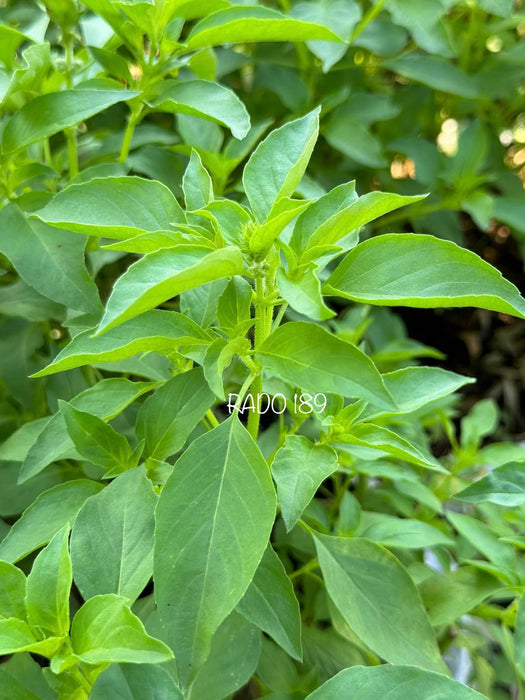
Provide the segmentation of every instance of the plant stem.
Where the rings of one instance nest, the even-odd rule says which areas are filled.
[[[125,162],[128,156],[134,131],[139,121],[142,110],[142,106],[139,105],[138,108],[132,108],[128,123],[125,131],[119,156],[119,162]]]
[[[64,130],[67,143],[69,171],[69,177],[72,178],[79,172],[76,127],[75,125]],[[73,44],[74,38],[69,32],[65,38],[65,73],[66,85],[69,90],[73,87],[74,53],[74,48]]]
[[[205,415],[208,420],[213,428],[217,427],[219,425],[219,421],[218,420],[210,408],[208,410]]]
[[[354,30],[350,40],[351,44],[377,16],[381,11],[387,0],[379,0],[365,15],[361,21]]]
[[[254,349],[258,349],[271,332],[271,326],[273,318],[273,307],[268,305],[266,298],[267,293],[274,290],[266,290],[268,279],[263,276],[257,276],[256,281],[255,322],[255,332]],[[248,424],[248,429],[254,440],[257,440],[260,420],[260,415],[256,410],[249,413]],[[253,381],[252,388],[253,393],[257,395],[262,392],[262,371],[261,369]]]
[[[316,558],[314,558],[305,564],[305,565],[289,574],[289,578],[293,580],[295,578],[302,575],[312,571],[313,570],[319,568],[319,564]]]

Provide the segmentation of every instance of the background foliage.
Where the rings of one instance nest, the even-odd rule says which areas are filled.
[[[198,700],[238,697],[311,698],[399,696],[473,698],[523,698],[525,678],[524,538],[523,421],[523,299],[477,258],[465,257],[464,268],[431,278],[438,256],[460,255],[448,240],[472,250],[522,287],[525,222],[524,176],[525,148],[523,5],[511,0],[409,0],[284,2],[59,0],[36,3],[15,0],[0,7],[0,127],[2,134],[0,198],[0,347],[0,608],[1,694],[15,698],[187,697]],[[326,392],[329,403],[318,420],[290,410],[282,417],[227,419],[226,394],[251,390]],[[426,283],[479,281],[475,292],[449,287],[439,297],[389,280],[401,247]],[[472,305],[483,308],[440,311],[404,307]],[[274,526],[276,497],[267,464],[271,465],[280,511]],[[206,526],[216,518],[217,536],[207,539]],[[335,257],[351,250],[335,273]],[[135,262],[135,279],[122,275]],[[149,296],[135,292],[146,281]],[[299,355],[308,368],[291,365]]]

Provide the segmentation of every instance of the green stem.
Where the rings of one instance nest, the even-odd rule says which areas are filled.
[[[78,159],[78,152],[76,134],[76,127],[66,128],[64,132],[66,136],[68,153],[69,177],[72,178],[76,176],[79,170]]]
[[[132,109],[123,139],[119,158],[119,162],[125,162],[128,156],[134,131],[139,121],[142,110],[142,106]]]
[[[303,566],[295,571],[289,574],[289,578],[293,580],[293,579],[310,572],[320,567],[316,557],[308,562]]]
[[[213,428],[219,426],[219,422],[214,414],[211,409],[208,409],[208,410],[205,415],[208,420]]]
[[[266,290],[268,279],[262,276],[256,278],[255,322],[255,332],[254,349],[257,350],[262,344],[271,332],[271,327],[273,316],[273,307],[268,305],[265,297],[267,292],[272,290]],[[260,420],[260,415],[256,410],[250,413],[248,420],[248,429],[254,440],[257,440]],[[261,369],[253,381],[252,390],[255,395],[262,393],[262,370]]]
[[[78,158],[77,137],[76,127],[74,126],[64,130],[67,143],[69,171],[69,177],[72,178],[79,172]],[[65,73],[66,85],[69,90],[73,87],[74,53],[74,36],[69,32],[65,38]]]
[[[354,30],[350,40],[351,44],[377,16],[381,11],[387,0],[379,0],[365,15],[361,21]]]

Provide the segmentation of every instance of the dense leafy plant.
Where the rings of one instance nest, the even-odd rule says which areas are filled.
[[[2,395],[0,590],[0,654],[14,654],[0,668],[1,687],[9,698],[161,697],[221,700],[249,683],[251,696],[283,698],[382,697],[502,697],[523,692],[525,664],[524,540],[524,448],[505,442],[483,444],[499,423],[493,401],[480,401],[456,426],[456,392],[474,379],[436,367],[421,366],[418,359],[440,354],[410,339],[390,307],[478,307],[524,319],[525,302],[516,288],[476,254],[434,235],[390,232],[371,237],[369,224],[397,217],[406,207],[433,207],[419,186],[435,187],[432,178],[390,194],[374,189],[359,197],[346,160],[332,170],[319,165],[327,146],[317,143],[322,115],[328,144],[338,119],[346,120],[346,145],[357,123],[362,153],[375,154],[364,113],[348,114],[350,95],[314,86],[333,65],[336,83],[352,32],[354,51],[379,28],[380,39],[368,46],[371,57],[395,25],[410,21],[392,4],[379,2],[362,16],[358,3],[298,3],[288,15],[267,7],[172,0],[153,4],[90,0],[82,7],[70,0],[52,0],[44,10],[15,3],[2,9],[2,196],[0,244],[5,272],[0,293],[3,320]],[[249,113],[258,114],[258,81],[267,81],[270,62],[280,100],[302,115],[270,130],[270,119],[251,124]],[[447,23],[460,25],[456,5],[448,15],[435,9],[435,21],[408,27],[417,43],[428,52],[442,52]],[[255,42],[297,40],[291,66],[289,44],[272,44],[272,59]],[[473,12],[481,36],[490,2]],[[450,170],[468,172],[472,164],[459,153]],[[298,103],[296,89],[313,75],[307,99]],[[444,435],[450,445],[439,459],[433,447]],[[380,102],[361,95],[359,105],[373,112]],[[472,154],[480,125],[466,130]],[[324,109],[307,109],[322,97]]]

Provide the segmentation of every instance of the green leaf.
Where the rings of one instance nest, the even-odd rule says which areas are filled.
[[[284,380],[305,390],[313,392],[342,394],[343,396],[364,398],[381,407],[396,410],[395,403],[385,387],[381,376],[370,359],[354,345],[334,336],[318,325],[301,322],[291,322],[284,325],[274,331],[258,350],[257,354],[264,367],[271,370]]]
[[[248,341],[240,339],[236,339],[229,341],[219,336],[208,348],[202,363],[205,378],[210,388],[219,399],[224,401],[225,399],[223,376],[224,371],[229,367],[232,361],[239,344],[245,344],[249,348]]]
[[[132,451],[126,438],[104,422],[101,418],[86,412],[77,410],[65,401],[59,400],[59,408],[66,422],[67,431],[77,450],[85,459],[102,467],[107,470],[117,468],[123,471],[130,466]]]
[[[321,284],[316,274],[313,270],[306,270],[304,274],[298,279],[292,279],[286,274],[282,268],[278,268],[276,272],[276,282],[280,293],[284,300],[297,312],[314,320],[319,321],[326,320],[335,316],[335,312],[331,311],[324,303],[321,292]]]
[[[183,177],[183,186],[186,208],[190,210],[195,210],[203,208],[214,199],[213,186],[210,175],[204,167],[201,158],[196,150],[192,149],[190,160]]]
[[[477,449],[483,438],[492,434],[497,427],[499,420],[499,410],[497,405],[493,399],[483,399],[476,403],[466,416],[462,418],[460,423],[461,433],[461,446],[470,449]]]
[[[489,597],[502,590],[502,584],[489,574],[472,567],[463,566],[456,570],[437,574],[426,578],[419,586],[419,590],[433,626],[446,625],[454,622],[471,611]]]
[[[76,310],[88,312],[98,311],[101,307],[96,286],[86,270],[84,258],[85,240],[70,231],[59,231],[33,219],[27,219],[16,205],[9,205],[0,210],[0,252],[10,260],[22,279],[42,295]],[[41,274],[44,268],[47,274]]]
[[[39,553],[34,562],[27,580],[27,592],[26,601],[28,622],[34,628],[44,631],[47,635],[51,634],[60,637],[68,634],[69,628],[69,599],[72,580],[72,568],[69,553],[69,525],[56,533],[47,546]]]
[[[266,7],[253,6],[240,8],[234,7],[214,13],[203,19],[194,26],[185,43],[189,49],[232,43],[236,43],[272,41],[292,41],[317,40],[340,41],[340,38],[326,27],[316,24],[293,19],[281,13]]]
[[[243,176],[244,188],[252,209],[258,221],[262,223],[266,220],[276,202],[281,198],[292,196],[304,174],[317,139],[319,128],[319,108],[299,119],[294,120],[271,132],[255,149],[244,169]]]
[[[359,4],[354,0],[316,0],[307,2],[301,2],[293,6],[292,15],[299,19],[326,26],[348,42],[351,37],[352,32],[362,13]],[[348,49],[347,45],[329,41],[308,41],[306,46],[322,61],[323,69],[325,73],[343,57]]]
[[[153,382],[134,382],[121,378],[115,378],[101,381],[88,389],[82,392],[72,399],[71,403],[74,408],[94,415],[106,421],[116,416],[141,395],[155,386]],[[29,451],[20,471],[19,481],[22,482],[37,474],[49,464],[62,458],[72,450],[74,444],[69,435],[63,412],[58,411],[46,425]]]
[[[252,323],[250,315],[253,291],[252,287],[246,280],[239,276],[236,276],[231,279],[219,298],[217,308],[217,319],[220,327],[227,331],[230,335],[236,335],[238,329],[242,329],[242,333],[244,336],[246,323]]]
[[[525,318],[525,302],[514,285],[503,278],[500,272],[471,252],[453,243],[422,234],[386,234],[363,242],[351,251],[330,276],[323,290],[324,294],[332,294],[363,303],[394,306],[398,305],[427,308],[457,306],[455,307],[474,306]]]
[[[131,265],[123,275],[117,280],[107,303],[106,310],[97,330],[97,334],[103,333],[131,318],[162,303],[186,290],[193,288],[214,280],[232,276],[243,272],[243,261],[239,248],[229,247],[210,252],[208,248],[188,245],[182,245],[174,248],[150,254]]]
[[[225,620],[219,628],[213,638],[211,644],[210,654],[204,665],[197,674],[190,688],[188,695],[188,700],[215,700],[228,697],[233,693],[248,683],[256,668],[259,659],[261,647],[261,635],[258,629],[243,617],[234,611]]]
[[[295,595],[293,586],[280,559],[269,544],[245,594],[235,608],[243,616],[274,639],[288,654],[299,661],[302,661],[301,628],[301,620],[299,604]]]
[[[449,536],[430,524],[414,519],[400,518],[382,513],[362,512],[361,521],[356,536],[368,539],[388,547],[411,549],[421,549],[436,546],[454,546],[454,540]]]
[[[89,599],[79,610],[74,617],[71,629],[71,641],[74,654],[83,662],[87,664],[116,663],[162,663],[173,658],[172,652],[163,642],[148,635],[141,621],[129,609],[126,598],[112,594],[99,595]]]
[[[79,479],[58,485],[40,494],[13,525],[6,536],[0,543],[0,558],[9,562],[15,562],[21,559],[36,549],[46,544],[68,523],[73,523],[79,511],[86,499],[100,491],[104,487],[100,483],[85,479]]]
[[[160,182],[133,176],[122,176],[118,177],[97,177],[82,183],[70,185],[60,192],[42,209],[35,213],[36,217],[55,227],[68,229],[83,234],[113,238],[123,240],[146,231],[168,230],[172,224],[185,223],[185,218],[180,206],[171,191]]]
[[[162,667],[149,664],[112,664],[98,676],[90,692],[90,700],[108,700],[108,698],[119,698],[119,700],[161,700],[183,700],[183,697],[170,674]]]
[[[502,506],[513,507],[519,506],[525,503],[525,463],[511,462],[491,471],[485,476],[454,495],[454,498],[471,503],[492,502]]]
[[[278,199],[268,216],[268,220],[263,224],[255,229],[252,234],[249,241],[249,247],[252,252],[257,253],[261,253],[267,251],[289,223],[309,207],[310,201],[295,200],[288,198]]]
[[[0,561],[0,619],[15,617],[21,619],[25,619],[26,615],[25,597],[26,593],[26,578],[23,572],[17,567],[12,564],[5,561]]]
[[[71,555],[73,563],[75,582],[85,600],[99,594],[114,593],[133,601],[139,596],[152,574],[153,554],[154,511],[157,501],[157,497],[143,467],[131,469],[115,479],[102,491],[87,500],[79,512],[74,524],[71,537]]]
[[[0,61],[8,68],[13,68],[16,64],[14,59],[17,49],[21,44],[30,38],[13,27],[4,24],[0,26]]]
[[[41,666],[35,661],[31,657],[29,653],[21,653],[12,656],[8,661],[2,663],[0,667],[0,696],[1,700],[53,700],[54,696],[44,679]]]
[[[330,220],[341,211],[345,211],[358,200],[355,190],[355,181],[339,185],[313,202],[308,209],[299,216],[295,224],[290,243],[293,250],[300,254],[308,247],[308,242],[312,235],[326,222]]]
[[[423,199],[426,195],[404,196],[375,191],[368,193],[351,203],[347,207],[336,212],[325,221],[312,233],[307,242],[309,248],[322,245],[332,245],[351,232],[356,230],[385,214]]]
[[[415,367],[407,367],[384,374],[383,379],[388,390],[398,405],[400,412],[405,413],[414,411],[433,401],[451,394],[464,386],[475,382],[474,378],[464,376],[436,367]]]
[[[322,482],[338,469],[337,454],[333,449],[327,446],[314,444],[304,436],[288,435],[284,444],[276,453],[272,466],[272,474],[276,484],[280,508],[288,533],[296,524],[304,510],[315,494]]]
[[[167,353],[181,347],[205,345],[211,342],[210,336],[191,319],[181,313],[159,310],[150,310],[139,316],[128,321],[98,337],[93,337],[93,330],[84,331],[75,336],[47,367],[34,374],[34,377],[44,376],[89,364],[116,361],[144,352],[154,351]]]
[[[51,656],[58,648],[63,640],[52,637],[39,641],[33,634],[27,623],[17,618],[9,618],[7,619],[0,619],[0,655],[4,655],[29,651],[45,656]]]
[[[439,56],[430,56],[417,52],[413,52],[408,55],[403,56],[387,61],[385,67],[398,73],[406,78],[420,82],[435,90],[470,99],[475,99],[482,96],[476,77],[463,71],[451,62]]]
[[[46,138],[64,129],[75,125],[117,103],[131,99],[139,95],[138,91],[102,89],[98,90],[77,88],[38,96],[24,105],[8,120],[3,131],[2,146],[4,153],[10,153]]]
[[[422,700],[431,700],[435,698],[454,698],[454,700],[482,700],[485,696],[466,686],[443,675],[412,666],[402,665],[381,665],[372,667],[357,666],[345,669],[329,680],[317,690],[307,696],[307,700],[337,700],[349,694],[360,700],[376,700],[380,697],[388,697],[388,700],[404,700],[411,698]]]
[[[496,566],[502,569],[515,570],[516,566],[516,555],[512,546],[499,540],[490,527],[481,521],[473,517],[463,514],[454,512],[447,510],[446,514],[447,518],[458,532],[477,550]]]
[[[145,439],[145,455],[162,461],[180,450],[193,430],[214,402],[214,397],[204,377],[202,369],[196,368],[173,377],[162,386],[142,404],[137,417],[136,431],[138,439]]]
[[[168,80],[162,84],[154,99],[149,103],[157,111],[187,114],[203,118],[222,125],[230,129],[235,138],[242,139],[246,136],[250,128],[250,117],[244,105],[233,91],[212,81],[204,80],[172,81]]]
[[[348,435],[338,436],[334,439],[344,443],[360,445],[380,450],[397,458],[428,469],[444,473],[448,471],[430,453],[426,453],[421,449],[393,431],[378,425],[361,423],[352,426]]]
[[[315,533],[314,539],[319,560],[328,593],[350,627],[365,644],[387,661],[397,664],[409,662],[428,669],[449,673],[443,661],[427,616],[416,588],[405,568],[388,550],[366,539],[354,538],[338,538]]]
[[[185,686],[207,659],[212,635],[245,593],[267,545],[275,514],[275,496],[268,467],[253,439],[234,415],[214,429],[193,442],[178,461],[162,492],[157,506],[154,573],[156,601],[172,647],[176,655],[180,682]]]

